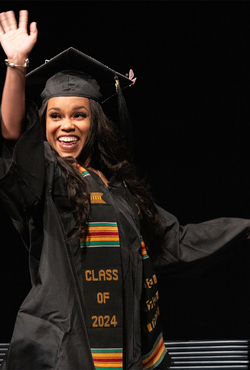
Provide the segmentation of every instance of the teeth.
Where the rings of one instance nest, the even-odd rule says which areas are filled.
[[[66,142],[71,142],[79,140],[75,137],[60,137],[59,139],[60,143],[61,141]]]

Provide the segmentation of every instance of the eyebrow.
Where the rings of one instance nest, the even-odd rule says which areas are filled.
[[[74,110],[78,110],[83,108],[84,109],[89,113],[89,110],[84,106],[75,106],[71,109]],[[53,107],[48,110],[48,111],[52,110],[61,111],[61,109],[57,107]]]

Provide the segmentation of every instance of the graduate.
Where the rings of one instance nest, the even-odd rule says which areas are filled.
[[[29,64],[29,56],[37,40],[38,31],[35,22],[31,23],[28,30],[28,11],[20,11],[18,24],[12,11],[0,14],[0,41],[6,56],[6,76],[1,105],[1,129],[0,194],[5,207],[29,252],[29,264],[32,288],[19,309],[11,342],[1,369],[23,370],[46,369],[70,370],[99,369],[167,369],[172,361],[164,345],[160,320],[159,301],[160,293],[157,287],[157,273],[165,271],[178,264],[205,258],[221,248],[248,238],[250,227],[250,220],[223,218],[195,225],[180,226],[176,218],[155,204],[148,187],[138,176],[128,147],[132,133],[126,119],[128,115],[121,89],[134,84],[134,79],[120,74],[81,52],[71,47],[26,75]],[[120,109],[119,127],[108,119],[102,110],[102,104],[113,95],[117,95]]]

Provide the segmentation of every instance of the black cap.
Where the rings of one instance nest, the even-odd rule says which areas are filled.
[[[41,94],[42,103],[54,97],[63,96],[75,96],[84,97],[95,100],[101,103],[104,98],[100,92],[100,87],[96,80],[90,76],[80,71],[70,70],[64,70],[66,71],[59,72],[54,75],[47,80],[45,87]]]
[[[57,96],[81,96],[93,99],[100,102],[104,102],[112,96],[116,94],[115,79],[119,79],[120,88],[123,89],[131,85],[133,85],[134,81],[110,68],[91,57],[71,47],[56,56],[46,62],[26,75],[26,91],[27,97],[33,100],[37,103],[47,100],[52,97]],[[42,92],[42,98],[39,97]]]

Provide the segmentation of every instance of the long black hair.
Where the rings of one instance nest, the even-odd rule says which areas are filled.
[[[139,211],[141,233],[145,241],[147,247],[153,257],[156,247],[160,242],[163,235],[159,213],[156,207],[148,185],[138,176],[136,168],[132,160],[131,156],[124,143],[123,136],[119,131],[116,124],[109,120],[104,113],[100,104],[94,100],[90,99],[91,120],[90,133],[81,153],[77,160],[78,163],[84,167],[85,163],[91,158],[91,167],[102,171],[108,178],[114,174],[118,175],[121,179],[125,181],[134,199]],[[60,157],[58,153],[54,151],[65,178],[67,186],[68,198],[74,216],[77,224],[77,230],[80,229],[82,234],[86,235],[88,229],[88,225],[90,209],[90,193],[87,183],[73,164],[76,163],[76,159],[69,157]],[[45,103],[39,111],[42,124],[45,130],[47,104]],[[151,247],[154,243],[154,248]]]

